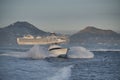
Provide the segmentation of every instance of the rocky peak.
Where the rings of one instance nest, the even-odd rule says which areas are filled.
[[[89,26],[84,29],[78,32],[77,34],[80,33],[85,33],[94,34],[98,35],[96,34],[105,35],[111,35],[115,34],[113,35],[119,34],[111,30],[105,30],[93,27],[94,26]]]

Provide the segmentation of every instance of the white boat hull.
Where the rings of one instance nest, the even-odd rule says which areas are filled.
[[[57,57],[61,55],[66,55],[68,51],[68,49],[66,48],[60,48],[62,49],[57,49],[49,50],[49,51],[51,54],[52,55],[55,57]]]

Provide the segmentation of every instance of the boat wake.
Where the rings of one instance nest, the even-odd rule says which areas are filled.
[[[35,45],[28,51],[26,52],[12,52],[8,53],[0,54],[0,56],[8,56],[20,58],[24,58],[39,59],[43,59],[47,57],[53,57],[56,55],[54,54],[50,54],[47,48],[43,46]],[[94,56],[94,54],[85,48],[84,47],[76,46],[78,47],[74,46],[76,47],[70,47],[70,49],[67,54],[67,57],[70,58],[93,58]]]
[[[4,77],[3,78],[3,79],[8,80],[16,80],[16,78],[17,77],[20,80],[34,80],[32,79],[39,80],[70,80],[70,79],[72,72],[72,68],[75,66],[71,64],[59,66],[58,67],[57,64],[56,64],[52,65],[54,64],[47,62],[47,61],[43,59],[47,57],[52,57],[53,55],[52,53],[52,55],[48,52],[47,47],[35,45],[31,49],[26,52],[12,52],[0,54],[0,57],[5,56],[10,56],[12,57],[3,58],[1,59],[5,59],[1,61],[4,61],[2,62],[8,65],[9,64],[16,64],[14,65],[9,65],[9,67],[5,65],[6,66],[1,67],[0,70],[3,72],[5,72],[5,70],[9,70],[10,73],[3,73],[0,75],[9,75],[14,76],[16,75],[16,77],[11,77],[8,76]],[[68,53],[68,58],[90,58],[94,57],[93,53],[89,51],[82,47],[70,47],[70,49]],[[23,58],[28,59],[26,58],[35,59],[41,59],[39,60],[34,60],[36,61],[32,60],[20,60],[17,58]],[[23,74],[20,73],[25,73]],[[53,66],[55,65],[57,66]],[[13,58],[14,57],[16,58]],[[16,74],[17,73],[17,76]]]
[[[74,65],[68,65],[66,66],[64,65],[60,67],[61,66],[55,66],[51,63],[48,62],[44,60],[23,60],[12,58],[5,58],[3,59],[5,60],[1,61],[0,72],[1,70],[0,76],[0,80],[70,80],[71,74],[72,73],[72,69]]]
[[[54,75],[47,78],[47,80],[69,80],[69,79],[71,75],[71,68],[74,66],[72,65],[64,67],[63,67],[58,70]]]

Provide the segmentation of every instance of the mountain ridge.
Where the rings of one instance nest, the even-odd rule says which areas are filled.
[[[81,30],[74,34],[70,36],[70,43],[74,43],[87,44],[96,44],[100,43],[105,44],[110,44],[114,43],[118,44],[116,43],[120,44],[120,34],[111,30],[105,30],[93,27],[94,26],[89,26],[85,28],[86,29]]]
[[[83,33],[87,32],[88,33],[99,34],[103,35],[101,34],[120,34],[116,32],[111,30],[107,30],[101,29],[91,26],[88,26],[82,30],[78,31],[77,34],[79,33]],[[76,34],[76,33],[75,32],[75,34]],[[73,33],[73,35],[74,35],[74,34]]]

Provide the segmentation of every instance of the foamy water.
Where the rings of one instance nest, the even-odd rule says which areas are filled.
[[[74,66],[72,65],[57,67],[53,65],[54,64],[48,62],[44,60],[27,60],[14,58],[10,57],[12,58],[4,58],[4,60],[2,61],[0,61],[2,65],[1,67],[0,65],[0,80],[69,80],[69,79],[71,75],[71,68]]]
[[[85,48],[84,47],[76,46],[78,47],[74,46],[76,47],[71,47],[69,52],[68,55],[69,58],[93,58],[94,56],[94,54]]]
[[[119,54],[120,52],[98,52],[94,52],[95,56],[88,50],[82,47],[78,46],[70,47],[70,50],[68,54],[69,58],[94,58],[92,59],[72,59],[54,58],[49,58],[45,59],[43,58],[50,57],[48,50],[47,52],[47,47],[41,46],[36,46],[38,45],[34,46],[29,50],[25,52],[8,52],[4,54],[1,54],[0,59],[0,80],[119,80],[120,78],[119,74],[120,74],[119,66],[120,64],[120,54]],[[31,59],[26,59],[26,58],[30,58]],[[8,57],[11,56],[13,57]],[[36,60],[31,60],[34,59]],[[101,75],[102,74],[104,75]]]
[[[32,47],[29,51],[25,52],[14,52],[2,54],[0,55],[9,56],[21,58],[25,58],[38,59],[43,59],[47,57],[53,57],[56,55],[49,53],[49,52],[47,48],[42,46],[36,45]],[[76,46],[78,47],[74,46],[76,47],[70,47],[70,49],[68,53],[67,54],[68,58],[93,58],[94,56],[94,54],[85,48],[84,47]]]
[[[29,57],[33,59],[42,59],[48,57],[49,57],[49,53],[46,47],[41,46],[37,45],[33,46],[30,50],[26,52],[27,57]]]
[[[71,75],[71,68],[74,66],[72,65],[64,67],[63,67],[59,69],[56,73],[52,73],[55,75],[48,77],[48,79],[46,80],[69,80],[69,79]]]
[[[1,54],[1,56],[9,56],[13,57],[18,58],[23,58],[38,59],[42,59],[38,61],[34,61],[33,63],[33,61],[29,63],[27,61],[23,62],[23,60],[21,64],[21,62],[17,63],[12,61],[12,62],[9,60],[8,64],[13,64],[8,67],[10,68],[9,69],[12,69],[13,67],[12,65],[14,65],[14,67],[18,69],[17,72],[13,70],[10,71],[10,75],[8,72],[7,75],[16,76],[16,72],[18,76],[16,77],[18,78],[22,80],[22,79],[29,80],[33,79],[38,80],[69,80],[69,79],[71,75],[71,68],[74,66],[72,65],[60,67],[55,67],[50,63],[44,60],[42,60],[43,59],[47,57],[51,57],[51,56],[48,51],[46,47],[36,45],[32,47],[29,51],[25,52],[11,52],[9,53]],[[7,77],[4,77],[5,80],[16,80],[16,78],[15,77],[11,78]],[[8,69],[7,67],[8,66],[4,66],[4,67],[0,67],[0,71],[5,70],[6,67],[6,70]],[[6,73],[2,73],[2,75],[6,75]],[[24,76],[29,76],[27,77],[22,77]],[[20,73],[25,73],[23,74]],[[15,58],[11,58],[13,59]],[[37,74],[37,78],[36,76]]]
[[[19,70],[26,73],[26,72],[31,74],[31,71],[34,75],[29,75],[29,76],[32,76],[28,78],[32,79],[31,78],[35,76],[35,73],[37,76],[39,73],[39,77],[37,77],[37,79],[48,80],[69,80],[69,79],[71,75],[71,69],[74,65],[65,66],[61,67],[55,67],[49,63],[43,60],[41,60],[47,57],[52,57],[56,55],[54,55],[49,53],[47,47],[36,45],[34,46],[29,50],[25,52],[12,52],[1,54],[1,56],[9,56],[19,58],[24,58],[37,59],[41,59],[39,62],[39,65],[37,61],[32,64],[26,63],[25,67],[24,65],[23,67],[23,62],[21,66],[19,62],[19,64],[14,63],[17,65],[18,65],[20,66],[15,66],[19,68]],[[93,53],[82,47],[70,47],[70,49],[68,53],[68,58],[92,58],[94,56]],[[28,77],[28,75],[29,74],[19,74],[22,76],[27,75]],[[29,65],[35,66],[35,68],[33,67],[29,67]],[[9,74],[13,76],[16,74],[12,73],[14,74]],[[17,80],[13,78],[11,79],[9,80]],[[37,66],[36,63],[36,62],[37,62]],[[13,72],[15,71],[10,71]],[[8,80],[7,78],[6,80]],[[26,79],[28,80],[30,80],[28,79]]]

